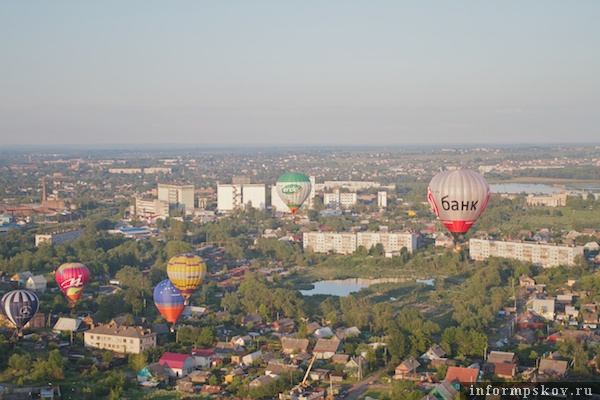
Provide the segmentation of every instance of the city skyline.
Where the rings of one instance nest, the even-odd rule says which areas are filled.
[[[475,2],[307,2],[219,3],[180,1],[174,3],[130,2],[81,3],[62,1],[53,3],[5,3],[0,6],[0,49],[2,53],[0,104],[0,130],[3,146],[37,145],[76,146],[135,144],[158,146],[165,144],[225,146],[384,146],[461,144],[598,143],[600,92],[600,55],[595,49],[600,30],[595,20],[600,4],[588,0],[574,5],[556,1],[487,3]]]

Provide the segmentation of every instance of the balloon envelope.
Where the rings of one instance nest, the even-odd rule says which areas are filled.
[[[24,290],[14,290],[5,294],[0,301],[0,307],[9,320],[20,330],[27,324],[39,310],[39,300],[36,294],[30,291]]]
[[[169,279],[167,279],[162,281],[155,287],[153,296],[155,304],[160,313],[164,316],[167,321],[175,324],[181,314],[185,308],[184,300],[185,300],[180,292],[172,283]]]
[[[309,177],[303,174],[296,172],[290,172],[292,173],[287,173],[281,176],[276,183],[276,190],[283,203],[284,201],[294,215],[299,208],[300,208],[309,195],[312,187]]]
[[[474,224],[486,207],[490,194],[489,186],[484,177],[476,172],[465,170],[454,170],[442,172],[433,177],[428,188],[428,199],[433,211],[447,228],[455,237],[468,231],[470,227]]]
[[[170,259],[167,265],[167,275],[172,283],[181,293],[187,303],[188,300],[191,295],[202,282],[206,274],[206,265],[202,258],[196,255],[184,253],[175,256]]]
[[[87,285],[89,283],[90,275],[89,269],[83,264],[79,263],[65,263],[58,268],[55,275],[56,282],[63,292],[69,301],[73,304],[80,298],[83,293],[84,289]]]

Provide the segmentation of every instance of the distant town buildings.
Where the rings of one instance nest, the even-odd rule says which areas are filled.
[[[385,253],[399,252],[403,247],[411,252],[417,249],[417,239],[416,234],[410,233],[368,232],[360,232],[356,233],[344,232],[340,233],[332,232],[305,232],[303,235],[303,246],[305,250],[311,247],[314,252],[324,253],[331,252],[341,254],[350,254],[356,251],[359,246],[363,246],[368,250],[380,243],[383,247]]]
[[[378,188],[395,189],[395,185],[383,186],[379,182],[369,181],[326,181],[322,184],[312,185],[317,187],[316,190],[328,190],[326,189],[344,188],[354,192],[371,188]]]
[[[531,242],[502,241],[482,239],[470,239],[469,244],[469,253],[471,259],[481,261],[491,257],[499,257],[515,259],[525,262],[531,262],[536,265],[546,268],[556,267],[560,265],[569,266],[574,265],[576,256],[583,255],[584,250],[583,246],[575,246],[552,244],[546,244]]]
[[[110,168],[108,173],[119,174],[157,174],[159,173],[168,174],[172,173],[172,168],[168,167],[153,167],[149,168]]]

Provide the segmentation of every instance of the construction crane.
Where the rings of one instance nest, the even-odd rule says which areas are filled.
[[[317,355],[316,353],[315,353],[312,358],[304,377],[301,383],[300,384],[301,387],[305,387],[306,386],[306,382],[307,380],[312,367]]]

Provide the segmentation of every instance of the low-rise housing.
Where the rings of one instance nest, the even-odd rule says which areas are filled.
[[[394,379],[399,380],[410,378],[415,376],[417,372],[417,368],[421,366],[421,365],[414,357],[410,357],[398,365],[395,369]]]
[[[558,360],[548,358],[540,360],[538,370],[538,374],[546,377],[552,379],[561,379],[565,377],[567,373],[568,369],[568,362],[564,360]]]
[[[42,275],[34,275],[36,276],[29,277],[26,282],[24,287],[28,290],[40,292],[46,292],[47,282],[44,276]]]
[[[313,354],[315,354],[317,359],[331,359],[334,355],[340,351],[341,341],[335,336],[330,339],[318,339],[313,350]]]
[[[196,366],[195,361],[193,357],[187,354],[179,354],[177,353],[165,352],[161,357],[158,362],[163,366],[170,377],[175,377],[177,378],[186,376],[194,370]]]

